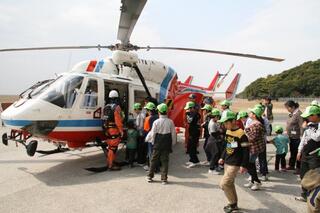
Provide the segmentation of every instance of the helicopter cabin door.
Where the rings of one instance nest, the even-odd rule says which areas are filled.
[[[119,96],[119,104],[121,108],[122,112],[122,117],[125,124],[128,120],[128,112],[129,108],[128,99],[128,83],[123,82],[119,82],[107,80],[104,80],[104,92],[105,96],[104,97],[105,103],[106,105],[109,101],[108,95],[111,90],[115,90],[118,92]]]
[[[81,93],[82,93],[82,98],[80,98],[80,111],[82,115],[83,116],[88,119],[101,119],[104,106],[104,89],[103,80],[98,78],[89,77],[85,79],[84,84],[85,84]]]

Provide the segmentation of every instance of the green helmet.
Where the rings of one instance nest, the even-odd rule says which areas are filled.
[[[253,113],[258,117],[261,117],[263,113],[263,109],[260,107],[255,107],[248,110]]]
[[[208,104],[204,104],[206,105],[202,108],[201,109],[209,111],[212,111],[212,106]]]
[[[248,117],[248,113],[245,111],[240,111],[237,116],[237,120],[240,120],[241,118]]]
[[[279,134],[283,133],[283,128],[281,126],[277,125],[276,127],[275,125],[275,133],[281,133]]]
[[[186,110],[190,109],[191,108],[195,107],[195,103],[192,101],[188,101],[190,102],[187,102],[184,108]]]
[[[148,102],[144,108],[148,110],[154,110],[156,107],[154,103],[152,102]]]
[[[214,116],[221,116],[221,113],[219,109],[214,108],[213,110],[212,108],[211,115]]]
[[[317,100],[313,100],[310,105],[315,106],[320,106],[318,101]]]
[[[256,108],[261,108],[263,112],[265,110],[265,106],[262,104],[257,104],[253,107]]]
[[[218,122],[223,123],[229,120],[235,120],[236,118],[236,113],[234,113],[234,112],[230,110],[227,110],[223,112],[220,120],[218,120]]]
[[[140,103],[135,103],[133,107],[135,111],[136,110],[142,109],[142,107]]]
[[[221,104],[219,105],[224,106],[224,105],[227,106],[231,106],[231,102],[229,100],[225,100],[219,103]]]
[[[306,118],[312,115],[320,115],[320,107],[318,106],[311,105],[313,106],[308,106],[303,114],[301,114],[301,117]]]
[[[168,110],[168,108],[166,104],[164,103],[163,103],[159,105],[158,104],[157,108],[160,113],[166,113]]]

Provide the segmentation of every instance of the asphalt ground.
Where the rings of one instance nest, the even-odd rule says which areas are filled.
[[[166,212],[202,212],[223,212],[223,207],[227,202],[223,192],[218,186],[222,176],[208,174],[208,167],[200,167],[189,169],[184,165],[188,158],[184,150],[181,135],[178,142],[174,147],[173,152],[170,156],[169,179],[169,185],[161,185],[159,174],[155,178],[155,183],[147,183],[145,179],[146,173],[141,167],[137,166],[133,168],[123,167],[122,171],[114,172],[109,171],[95,174],[88,172],[84,168],[104,165],[105,159],[101,149],[95,147],[85,149],[81,151],[74,151],[45,156],[37,153],[34,157],[28,157],[23,146],[16,148],[13,142],[7,147],[1,144],[0,149],[0,213],[15,212],[114,212]],[[239,175],[236,180],[236,188],[238,195],[241,212],[306,212],[306,204],[294,200],[294,196],[299,195],[300,189],[298,177],[291,172],[279,173],[274,171],[274,149],[272,145],[268,145],[268,156],[270,173],[268,182],[263,182],[262,189],[255,192],[243,187],[246,182],[247,175]],[[52,149],[54,145],[39,140],[39,149]],[[201,161],[205,159],[203,149],[199,147]],[[118,160],[123,159],[124,155],[120,150]],[[1,134],[9,129],[0,128]]]

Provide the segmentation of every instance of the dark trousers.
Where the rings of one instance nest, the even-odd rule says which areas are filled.
[[[199,163],[199,160],[197,154],[197,147],[199,139],[198,137],[195,137],[191,135],[189,135],[188,146],[188,151],[190,159],[189,161],[193,163]]]
[[[319,168],[320,166],[320,157],[315,154],[310,156],[305,156],[301,157],[304,159],[301,161],[300,176],[301,180],[302,180],[304,176],[308,171],[312,169]],[[305,198],[307,198],[307,193],[308,191],[302,187],[302,191],[301,196]]]
[[[168,171],[169,159],[169,155],[170,151],[169,150],[165,150],[153,149],[152,157],[150,163],[150,167],[148,175],[151,179],[152,177],[153,179],[156,168],[159,164],[160,162],[161,166],[160,168],[161,174],[161,179],[162,181],[166,181],[167,179]]]
[[[250,174],[251,178],[251,182],[254,183],[254,182],[261,183],[261,182],[258,177],[256,167],[255,161],[256,161],[258,155],[256,154],[252,155],[250,155],[248,166],[248,173]]]
[[[263,152],[259,153],[258,158],[260,167],[260,171],[261,175],[266,176],[268,173],[268,168],[267,155],[266,148]]]
[[[144,137],[140,136],[138,141],[137,152],[137,163],[140,164],[145,164],[146,162],[147,154],[148,144],[144,142]]]
[[[281,168],[284,169],[286,168],[286,161],[285,156],[286,158],[286,153],[282,153],[284,154],[276,154],[275,165],[275,170],[279,170],[279,165],[281,162]]]
[[[205,141],[203,147],[204,150],[206,155],[207,160],[209,163],[212,157],[211,152],[210,153],[207,149],[206,151],[206,147],[208,143],[208,137],[205,137]]]
[[[129,164],[130,165],[132,166],[134,162],[136,153],[136,149],[128,149],[127,147],[126,152],[126,159],[128,160]]]
[[[298,152],[298,148],[300,143],[300,139],[294,139],[290,138],[290,152],[289,165],[291,168],[295,168],[300,169],[300,162],[296,160],[296,157]]]
[[[212,154],[211,152],[212,157],[210,161],[210,170],[215,170],[213,169],[219,170],[218,163],[219,159],[221,158],[221,154],[223,149],[223,145],[222,142],[215,142],[213,143]]]

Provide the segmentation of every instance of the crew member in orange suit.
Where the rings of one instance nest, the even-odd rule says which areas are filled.
[[[117,91],[112,89],[109,93],[109,103],[105,106],[104,111],[104,121],[105,133],[107,138],[106,142],[108,146],[107,159],[108,170],[115,171],[122,169],[114,164],[117,149],[123,135],[123,123],[121,113],[121,108],[119,105],[119,95]]]

